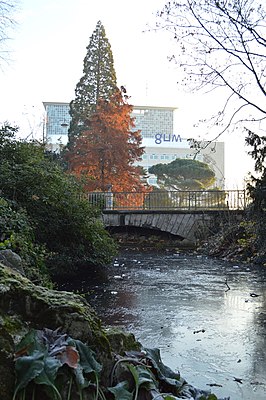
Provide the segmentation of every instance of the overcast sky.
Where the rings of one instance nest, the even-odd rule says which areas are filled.
[[[0,122],[7,120],[20,126],[25,135],[32,129],[40,128],[44,111],[42,101],[69,102],[74,98],[75,87],[82,75],[83,63],[87,45],[99,19],[104,25],[107,37],[111,45],[118,84],[126,86],[131,104],[177,107],[176,118],[176,131],[183,137],[204,137],[205,133],[203,127],[193,128],[197,120],[211,112],[216,99],[209,101],[208,97],[186,94],[179,85],[180,72],[177,67],[169,62],[167,58],[174,52],[174,46],[171,36],[163,31],[154,31],[156,11],[161,9],[166,0],[136,0],[132,1],[120,0],[21,0],[19,9],[14,17],[18,23],[16,27],[9,35],[13,38],[8,44],[10,52],[8,64],[3,64],[0,73]],[[226,142],[227,160],[227,172],[234,186],[239,185],[246,168],[241,156],[243,150],[239,151],[244,140],[238,137],[225,137],[221,139]],[[233,158],[237,148],[239,155],[237,164]],[[229,166],[233,162],[234,167]]]

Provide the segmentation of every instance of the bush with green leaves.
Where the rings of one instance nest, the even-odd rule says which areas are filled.
[[[79,399],[82,400],[84,389],[95,394],[99,393],[99,387],[98,376],[102,366],[95,360],[93,351],[79,340],[75,340],[65,334],[61,334],[58,330],[53,331],[49,329],[45,328],[42,330],[32,330],[23,338],[17,347],[15,368],[17,379],[13,399],[25,400],[26,394],[28,399],[41,398],[56,400],[60,400],[65,399],[70,400],[74,394],[78,394]]]
[[[252,147],[248,154],[251,156],[255,163],[254,166],[255,174],[250,176],[250,181],[247,186],[248,191],[252,199],[252,203],[249,207],[249,211],[248,216],[250,220],[256,222],[256,237],[255,244],[257,255],[256,259],[254,260],[256,263],[266,265],[266,193],[266,136],[256,134],[248,129],[247,128],[246,144]]]
[[[16,209],[13,203],[0,197],[0,251],[9,249],[15,252],[21,257],[25,274],[28,278],[37,283],[50,287],[51,283],[45,263],[45,260],[47,256],[47,251],[44,245],[35,244],[33,229],[26,211],[22,209]]]
[[[103,265],[109,263],[116,250],[114,242],[105,230],[99,219],[99,211],[91,206],[85,197],[82,185],[72,176],[66,173],[56,159],[45,153],[44,145],[37,142],[28,142],[16,139],[17,129],[5,125],[0,131],[0,183],[2,197],[11,201],[19,207],[25,209],[32,225],[36,243],[40,245],[45,245],[50,253],[50,265],[61,256],[64,260],[69,260],[69,264],[63,266],[64,272],[75,263],[82,266],[83,271],[91,265]],[[77,272],[77,267],[73,269]]]
[[[145,349],[139,352],[133,351],[127,352],[122,356],[116,354],[108,386],[101,381],[101,372],[104,368],[95,358],[94,352],[85,344],[79,340],[74,339],[65,334],[60,333],[58,329],[54,331],[45,328],[41,330],[31,330],[20,342],[17,347],[15,366],[16,374],[16,382],[13,400],[35,399],[42,400],[108,400],[144,400],[148,399],[169,400],[187,399],[208,400],[217,400],[216,396],[208,391],[197,389],[187,383],[180,375],[163,364],[160,355],[159,349]]]

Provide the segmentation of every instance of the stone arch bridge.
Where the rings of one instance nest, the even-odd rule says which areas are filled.
[[[243,217],[245,210],[250,201],[245,190],[234,190],[230,191],[220,190],[212,190],[208,191],[154,191],[145,193],[127,192],[114,193],[110,191],[103,193],[88,193],[88,200],[93,204],[101,208],[103,223],[107,228],[118,227],[128,228],[130,227],[150,229],[154,231],[165,232],[187,240],[194,243],[205,238],[214,231],[217,224],[227,224],[234,221],[240,221]]]
[[[123,210],[105,210],[102,215],[103,221],[106,228],[123,228],[127,229],[132,227],[136,228],[149,229],[153,231],[168,233],[181,239],[185,239],[192,243],[196,243],[206,238],[214,231],[216,226],[222,224],[228,224],[234,221],[242,221],[244,210],[231,210],[187,211],[178,211],[174,210],[170,211],[162,210],[153,211]]]

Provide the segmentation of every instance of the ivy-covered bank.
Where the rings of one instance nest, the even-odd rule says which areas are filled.
[[[180,399],[215,400],[216,396],[207,392],[196,389],[187,383],[178,372],[174,372],[162,363],[158,349],[143,349],[132,334],[119,331],[102,325],[94,311],[83,297],[69,292],[61,292],[37,286],[18,272],[0,263],[0,380],[1,400],[47,400],[116,399],[121,400],[146,399],[169,400]]]

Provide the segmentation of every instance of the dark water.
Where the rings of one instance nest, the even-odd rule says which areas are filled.
[[[266,268],[262,269],[238,265],[197,256],[187,256],[176,254],[159,255],[155,254],[127,253],[119,257],[108,269],[109,281],[90,288],[87,282],[81,282],[81,290],[88,291],[87,297],[103,321],[112,325],[121,326],[135,334],[136,338],[146,347],[160,347],[163,362],[174,370],[179,370],[182,377],[194,386],[205,390],[209,389],[219,397],[230,396],[230,400],[266,400]]]

